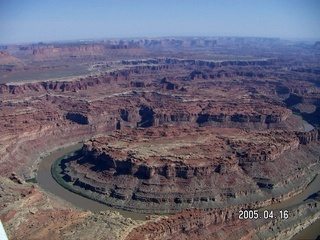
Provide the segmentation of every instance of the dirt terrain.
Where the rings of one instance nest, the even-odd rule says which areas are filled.
[[[319,132],[320,112],[320,67],[319,50],[314,47],[284,42],[279,39],[255,38],[169,38],[163,39],[140,39],[91,42],[0,46],[0,164],[0,218],[10,239],[144,239],[226,239],[278,238],[291,237],[299,227],[305,227],[319,217],[319,198],[314,196],[307,201],[291,207],[290,220],[239,220],[237,214],[240,208],[256,208],[283,201],[304,190],[319,172],[320,142]],[[94,213],[77,208],[42,189],[34,181],[39,163],[44,156],[53,150],[85,141],[79,157],[62,161],[60,175],[69,187],[115,207],[149,213],[170,213],[174,215],[151,218],[145,222],[128,219],[115,212]]]

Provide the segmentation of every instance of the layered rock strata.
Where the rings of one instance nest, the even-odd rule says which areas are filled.
[[[126,240],[143,239],[143,240],[160,239],[199,239],[199,235],[203,239],[229,239],[233,240],[242,239],[289,239],[302,229],[318,218],[320,214],[319,207],[319,201],[315,200],[310,200],[296,208],[291,207],[287,209],[290,214],[289,219],[282,219],[279,217],[276,219],[265,219],[243,220],[238,219],[240,208],[232,208],[206,211],[197,209],[189,209],[168,218],[146,223],[133,229],[126,238]]]
[[[242,130],[233,129],[204,127],[200,128],[167,127],[163,128],[139,129],[132,131],[121,131],[107,137],[102,137],[86,142],[76,159],[63,160],[58,170],[70,187],[83,192],[90,197],[114,206],[131,210],[155,213],[170,213],[191,207],[205,208],[220,207],[224,205],[246,203],[271,199],[270,194],[275,198],[279,197],[292,191],[291,187],[303,187],[305,183],[298,176],[291,176],[298,166],[310,166],[318,163],[319,148],[312,150],[302,145],[317,142],[317,131],[305,133],[295,133],[280,131],[246,132]],[[308,160],[301,158],[292,163],[295,154],[306,153],[310,151]],[[289,187],[286,191],[284,186]]]

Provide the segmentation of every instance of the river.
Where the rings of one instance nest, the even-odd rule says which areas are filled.
[[[285,210],[289,207],[302,202],[314,193],[315,193],[320,190],[320,174],[318,174],[314,180],[310,183],[304,191],[282,202],[275,204],[267,206],[261,209],[261,211],[266,209],[270,210],[274,210],[276,209],[281,210]],[[320,234],[320,219],[318,219],[318,220],[308,227],[303,230],[292,238],[291,240],[315,240]]]
[[[79,144],[60,149],[43,158],[39,166],[37,176],[37,180],[39,184],[44,190],[48,191],[61,198],[82,209],[89,210],[93,212],[98,212],[107,210],[114,211],[118,211],[122,216],[136,220],[146,220],[146,216],[151,214],[145,214],[132,212],[119,209],[105,205],[93,200],[84,197],[74,193],[64,188],[56,182],[53,178],[51,174],[51,167],[54,162],[60,157],[66,154],[77,150],[81,148],[83,144]]]
[[[37,180],[39,184],[44,190],[48,191],[61,198],[82,209],[89,210],[93,212],[98,212],[106,210],[117,211],[124,217],[128,217],[134,220],[145,220],[149,214],[145,214],[132,212],[119,209],[105,205],[90,199],[84,197],[67,190],[57,183],[53,178],[51,174],[51,167],[54,162],[60,157],[66,154],[77,150],[81,148],[82,143],[80,143],[75,145],[63,148],[56,151],[43,158],[39,166],[37,176]],[[302,202],[312,194],[320,190],[320,174],[318,174],[316,178],[312,181],[304,191],[296,195],[291,198],[280,203],[271,205],[262,209],[285,209],[288,207]],[[315,239],[319,233],[319,229],[320,221],[318,220],[311,226],[307,228],[301,232],[303,238],[298,236],[298,238],[294,237],[293,239]]]
[[[292,238],[291,240],[315,240],[320,233],[320,219],[318,219],[318,220],[308,227],[303,230]]]

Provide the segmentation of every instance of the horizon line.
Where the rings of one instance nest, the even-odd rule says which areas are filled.
[[[290,37],[286,38],[276,37],[254,36],[248,36],[226,35],[164,35],[162,36],[152,36],[154,37],[143,36],[137,37],[139,36],[133,37],[102,37],[86,38],[68,39],[52,40],[48,40],[30,41],[24,42],[0,43],[0,46],[20,45],[43,44],[61,43],[65,42],[66,43],[86,41],[95,41],[118,40],[125,40],[146,39],[156,39],[179,38],[245,38],[252,39],[256,38],[267,39],[275,39],[284,41],[305,42],[312,42],[317,43],[315,42],[320,41],[320,38],[300,37],[299,38],[295,37]]]

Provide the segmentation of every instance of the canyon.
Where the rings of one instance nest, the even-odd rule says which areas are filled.
[[[160,38],[150,39],[113,40],[90,42],[2,46],[0,57],[0,163],[0,218],[10,238],[19,239],[43,238],[64,239],[213,239],[260,239],[292,237],[300,226],[306,227],[319,218],[319,193],[296,205],[287,207],[291,214],[289,220],[277,219],[239,220],[238,215],[239,209],[256,209],[284,201],[301,192],[318,176],[320,167],[320,130],[319,49],[284,43],[279,39],[249,38]],[[81,142],[82,149],[59,159],[53,166],[53,174],[57,181],[70,190],[113,207],[115,211],[92,212],[77,208],[41,188],[35,181],[39,164],[45,156],[54,151]],[[116,208],[151,214],[146,221],[126,219],[117,212]]]
[[[70,161],[62,160],[58,171],[62,176],[73,188],[84,189],[91,193],[101,202],[124,209],[148,213],[172,213],[193,207],[209,209],[239,203],[250,203],[269,199],[271,193],[275,199],[277,197],[275,193],[285,186],[288,192],[281,192],[282,195],[294,190],[288,187],[292,184],[301,181],[298,175],[292,176],[298,166],[318,164],[319,151],[298,144],[308,144],[305,140],[306,136],[299,133],[295,136],[287,132],[277,131],[265,131],[248,133],[236,129],[203,127],[195,130],[185,127],[167,127],[133,131],[120,131],[110,136],[93,139],[85,143],[81,151]],[[318,140],[317,131],[308,132],[311,142]],[[308,151],[310,155],[309,159],[299,158],[291,165],[297,156],[307,154],[303,151]],[[268,192],[265,197],[264,191]]]

